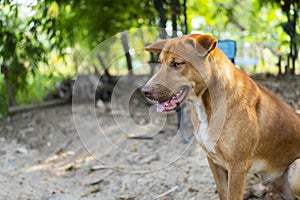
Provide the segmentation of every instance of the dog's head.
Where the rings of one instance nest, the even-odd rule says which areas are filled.
[[[158,41],[146,47],[146,50],[152,52],[160,52],[159,60],[160,68],[158,72],[146,83],[142,90],[147,98],[158,102],[157,107],[158,112],[168,111],[176,109],[183,102],[187,99],[192,101],[203,94],[203,92],[208,88],[206,84],[210,77],[211,73],[211,69],[209,63],[209,58],[216,46],[217,40],[213,37],[209,35],[192,34],[186,36]]]

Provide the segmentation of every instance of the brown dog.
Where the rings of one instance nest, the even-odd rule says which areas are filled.
[[[191,106],[191,119],[193,124],[195,136],[199,143],[207,153],[208,162],[213,173],[220,199],[225,200],[239,200],[243,199],[246,181],[248,173],[254,173],[262,177],[262,185],[268,199],[293,199],[300,198],[300,118],[295,111],[274,94],[255,82],[244,73],[235,67],[220,50],[216,47],[217,41],[214,37],[208,35],[192,34],[186,36],[159,41],[147,47],[146,50],[152,52],[161,52],[159,57],[160,69],[148,82],[142,90],[149,99],[157,101],[157,111],[162,112],[176,109],[182,102],[187,101]]]

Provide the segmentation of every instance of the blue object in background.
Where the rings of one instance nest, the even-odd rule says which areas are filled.
[[[236,52],[236,42],[233,40],[219,40],[217,44],[217,46],[230,60],[234,63],[235,63],[234,58],[235,60]]]

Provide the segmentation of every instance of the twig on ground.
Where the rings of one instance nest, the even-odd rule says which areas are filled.
[[[88,171],[89,173],[94,171],[106,169],[110,169],[112,167],[101,165],[97,165],[95,166],[89,166]]]
[[[155,161],[159,160],[159,156],[156,152],[156,154],[151,155],[142,159],[140,162],[142,164],[148,164],[154,161]]]
[[[168,195],[179,188],[179,186],[176,186],[174,187],[162,194],[155,197],[154,200],[159,199]]]
[[[109,176],[113,173],[113,170],[110,170],[103,175],[103,176],[96,180],[86,184],[84,185],[91,186],[96,185],[102,182],[102,180],[103,182],[105,178]]]
[[[127,139],[148,139],[152,140],[154,138],[150,136],[137,136],[131,135],[133,136],[127,136]]]
[[[91,194],[96,193],[101,191],[100,188],[96,188],[91,190],[87,192],[86,192],[82,195],[80,196],[83,198],[89,196],[89,194]]]
[[[55,154],[53,155],[61,153],[63,150],[64,152],[64,148],[65,150],[69,145],[70,143],[71,145],[72,140],[71,139],[66,142],[52,153]]]

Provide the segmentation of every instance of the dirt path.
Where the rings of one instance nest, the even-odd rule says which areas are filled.
[[[176,116],[171,113],[168,117],[150,111],[152,118],[148,118],[148,108],[141,106],[130,108],[131,112],[127,113],[121,107],[112,113],[107,105],[107,111],[95,111],[94,106],[82,105],[71,106],[67,105],[17,114],[6,120],[1,122],[0,131],[0,199],[40,199],[55,200],[60,199],[64,200],[71,199],[120,199],[124,200],[135,199],[218,199],[215,189],[214,182],[203,153],[194,140],[187,144],[181,143],[180,133],[176,133]],[[300,111],[300,82],[298,77],[297,81],[275,81],[271,79],[260,79],[259,82],[265,85],[280,95],[296,109]],[[192,125],[188,123],[185,130],[187,135],[192,133]],[[132,124],[145,125],[151,121],[152,125],[148,127],[137,126]],[[131,139],[134,134],[139,139]]]

